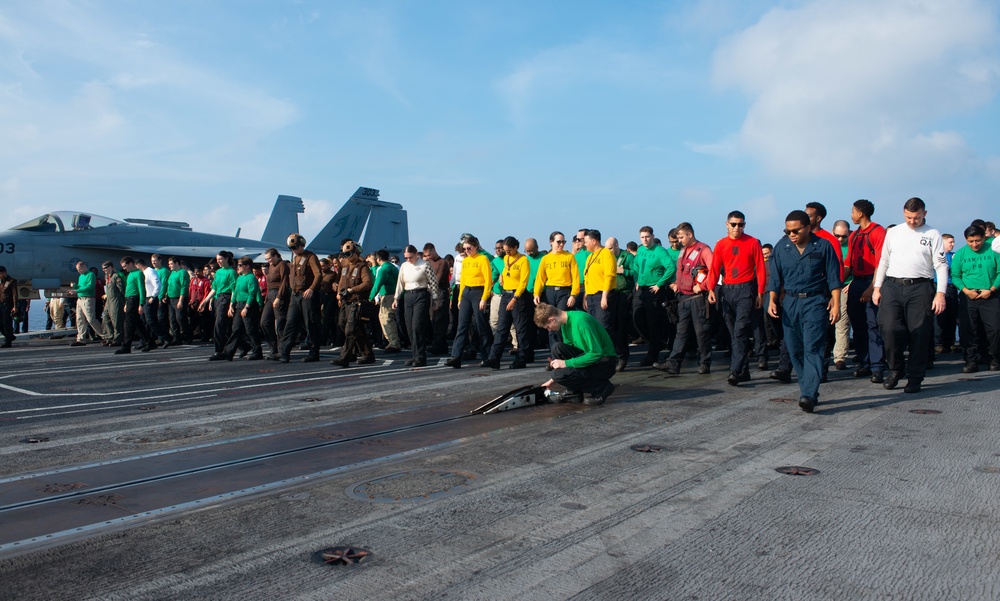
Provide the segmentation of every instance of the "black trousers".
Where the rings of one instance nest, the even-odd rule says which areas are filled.
[[[9,343],[13,341],[15,337],[13,327],[13,320],[11,314],[11,312],[14,307],[3,302],[0,302],[0,334],[2,334],[6,342]]]
[[[225,345],[223,354],[230,358],[234,357],[237,348],[242,344],[244,337],[250,338],[250,354],[255,355],[261,355],[261,340],[259,327],[260,315],[260,308],[255,305],[247,307],[245,303],[237,303],[233,305],[234,313],[232,324],[232,331]],[[242,310],[245,306],[247,310],[247,317],[242,317]]]
[[[290,297],[285,325],[281,342],[281,349],[280,354],[288,359],[300,328],[304,327],[309,344],[309,357],[319,357],[320,323],[319,309],[321,301],[320,294],[315,293],[307,299],[303,293],[293,293]]]
[[[278,304],[277,308],[274,307],[274,301],[277,297],[277,290],[269,290],[262,309],[260,321],[262,337],[270,346],[273,355],[279,354],[280,350],[278,341],[282,338],[285,327],[288,307],[288,299],[282,299]]]
[[[615,292],[609,292],[608,309],[601,308],[601,300],[604,293],[597,293],[585,295],[586,312],[597,320],[605,329],[610,335],[611,331],[612,316],[612,305]]]
[[[616,313],[621,302],[619,293],[615,290],[611,290],[608,295],[608,308],[604,310],[601,306],[601,300],[604,293],[598,293],[586,295],[587,313],[596,319],[605,329],[611,338],[617,354],[619,358],[623,357],[622,351],[615,333],[616,317]],[[624,357],[627,358],[627,345],[626,343]]]
[[[756,305],[757,293],[757,287],[756,280],[739,284],[726,284],[720,287],[722,316],[730,335],[730,347],[731,353],[730,372],[740,374],[748,371],[751,346],[751,338],[753,334],[753,314]]]
[[[630,291],[624,290],[618,290],[612,293],[613,303],[609,298],[609,312],[611,316],[611,325],[610,332],[613,344],[619,360],[627,360],[629,356],[629,338],[632,325],[632,296]]]
[[[216,295],[213,299],[214,303],[215,317],[213,336],[214,345],[216,354],[223,354],[227,342],[232,331],[232,318],[229,317],[228,312],[231,302],[231,293],[223,293]]]
[[[882,296],[879,307],[879,317],[885,349],[887,370],[904,373],[907,379],[922,380],[925,376],[933,335],[934,323],[932,309],[932,304],[935,291],[935,284],[929,281],[915,283],[907,285],[887,277],[881,289]],[[908,361],[904,355],[908,345],[910,351]]]
[[[575,393],[595,393],[600,392],[615,373],[615,358],[605,357],[595,363],[581,368],[572,368],[568,367],[556,369],[552,372],[554,382]],[[557,343],[552,350],[552,356],[556,359],[567,360],[584,354],[581,349],[562,343]]]
[[[854,345],[859,368],[869,368],[876,373],[881,373],[885,367],[884,350],[885,346],[879,326],[878,314],[880,309],[870,301],[861,302],[860,297],[872,282],[873,276],[855,276],[848,290],[847,309],[853,333]]]
[[[532,320],[529,316],[533,315],[533,298],[526,292],[519,297],[515,297],[514,292],[505,290],[502,294],[499,309],[497,330],[493,337],[493,342],[489,355],[489,359],[500,359],[506,347],[510,342],[510,326],[514,325],[518,346],[518,353],[523,361],[530,362],[534,360],[532,329],[530,327]],[[508,311],[507,306],[511,300],[517,298],[512,310]]]
[[[476,350],[480,352],[482,357],[488,357],[492,338],[492,332],[488,320],[488,304],[486,311],[480,310],[479,306],[484,294],[484,287],[466,287],[463,291],[459,306],[458,324],[452,350],[452,356],[454,360],[461,361],[465,345],[472,337],[470,329],[475,328],[479,338]]]
[[[412,359],[426,361],[427,351],[432,337],[430,313],[431,296],[429,290],[410,290],[404,292],[403,304],[405,321],[411,343]]]
[[[710,319],[707,313],[707,298],[701,294],[694,295],[681,295],[678,304],[678,317],[677,332],[669,359],[678,365],[682,365],[685,350],[689,337],[693,336],[696,340],[699,353],[699,365],[710,366],[712,350],[710,332]]]
[[[339,356],[341,360],[352,360],[358,356],[366,359],[374,356],[371,344],[362,315],[363,310],[360,302],[343,304],[340,308],[339,315],[339,326],[344,331],[345,341]],[[291,312],[288,319],[291,324]]]
[[[167,305],[169,316],[170,330],[171,336],[175,342],[182,342],[190,343],[192,338],[188,316],[188,300],[185,296],[184,298],[171,298],[167,299]],[[181,308],[177,307],[179,301],[181,304]]]
[[[437,294],[430,299],[430,306],[431,320],[433,332],[430,348],[431,352],[438,354],[444,354],[447,350],[447,339],[450,317],[449,296],[447,290],[439,290]]]
[[[168,299],[164,298],[160,298],[157,312],[157,335],[161,340],[165,340],[170,337],[171,319],[171,310]],[[164,287],[167,284],[163,283]]]
[[[991,361],[1000,360],[1000,297],[996,296],[983,300],[973,300],[963,295],[961,299],[962,311],[960,317],[961,339],[966,362],[979,363],[981,359],[987,358]],[[989,357],[982,357],[980,341],[985,336]]]
[[[767,335],[765,329],[765,317],[766,301],[762,301],[762,307],[753,309],[751,313],[753,338],[753,348],[758,361],[767,361],[768,357]]]
[[[138,312],[139,306],[139,297],[125,297],[124,333],[122,343],[122,350],[129,352],[133,341],[138,337],[144,346],[150,344],[151,338],[149,333],[145,325]],[[144,308],[144,312],[148,309]]]
[[[640,286],[633,294],[633,301],[632,310],[635,327],[646,340],[648,345],[646,359],[655,362],[659,360],[659,354],[663,349],[668,325],[667,314],[662,304],[668,299],[669,288],[661,288],[655,294],[650,287]]]
[[[553,287],[549,286],[543,290],[545,302],[556,307],[561,310],[565,311],[568,309],[567,304],[570,297],[571,287]],[[556,332],[548,331],[548,336],[550,352],[556,343],[561,343],[561,335],[557,330]]]
[[[452,290],[449,307],[449,315],[450,319],[447,337],[453,340],[457,332],[457,328],[459,316],[459,302],[458,300],[459,286],[452,286]]]
[[[337,295],[332,292],[321,292],[322,299],[321,314],[321,328],[322,336],[319,342],[321,346],[327,345],[340,346],[340,331],[338,326],[339,308],[337,302]]]
[[[949,352],[955,341],[956,326],[958,325],[960,317],[960,296],[965,297],[958,292],[954,285],[948,284],[945,295],[946,305],[945,309],[942,313],[935,316],[935,344],[944,347],[945,352]]]
[[[161,322],[160,315],[161,304],[159,299],[154,297],[147,297],[143,312],[143,315],[147,330],[151,336],[157,339],[164,340],[168,335],[166,322]]]

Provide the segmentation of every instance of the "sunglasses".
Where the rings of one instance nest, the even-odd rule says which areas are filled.
[[[559,239],[555,240],[552,240],[553,244],[565,244],[566,240],[564,239]]]
[[[802,226],[802,227],[794,229],[784,229],[783,231],[785,235],[790,235],[794,234],[797,235],[805,229],[806,229],[806,226]]]
[[[746,222],[729,222],[728,225],[734,228],[745,228],[746,224]]]
[[[470,252],[474,250],[475,250],[475,248],[470,246],[463,246],[463,250]]]
[[[836,235],[835,233],[835,237],[839,239],[845,239],[849,238],[849,236],[848,234],[842,235]]]

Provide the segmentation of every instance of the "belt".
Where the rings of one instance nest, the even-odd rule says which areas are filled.
[[[233,293],[220,293],[216,295],[219,298],[231,298],[232,294]]]
[[[817,296],[824,296],[827,294],[826,291],[809,292],[792,292],[786,291],[785,295],[797,298],[807,298]]]
[[[571,290],[571,286],[547,286],[547,288],[557,291],[559,291],[569,289]]]
[[[405,289],[404,288],[404,292],[415,292],[428,291],[428,287],[417,287],[419,288]]]
[[[933,282],[932,278],[903,278],[887,277],[886,279],[900,285],[912,285],[922,283],[929,283]]]

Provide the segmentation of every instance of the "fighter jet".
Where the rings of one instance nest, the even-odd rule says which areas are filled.
[[[408,243],[408,229],[407,214],[402,205],[379,200],[379,190],[364,187],[360,187],[306,247],[319,255],[338,252],[343,240],[348,238],[361,244],[363,251],[369,253],[384,248],[391,254],[401,255],[403,249]],[[364,231],[364,240],[360,239]]]
[[[219,250],[229,250],[237,256],[246,255],[258,258],[267,248],[274,247],[287,252],[285,244],[288,234],[298,231],[298,214],[305,211],[300,197],[279,195],[261,240],[257,241],[231,236],[194,232],[188,223],[132,218],[118,220],[84,212],[62,211],[45,214],[0,234],[0,261],[17,280],[22,298],[38,297],[38,290],[59,291],[77,280],[76,265],[80,260],[95,268],[108,259],[116,263],[125,255],[142,256],[157,253],[166,257],[177,256],[197,266],[215,257]],[[367,223],[366,251],[386,247],[392,252],[400,252],[408,237],[406,214],[401,205],[378,201],[379,190],[360,187],[308,247],[318,254],[338,253],[342,236],[357,240]]]

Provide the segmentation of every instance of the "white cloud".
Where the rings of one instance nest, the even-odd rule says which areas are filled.
[[[738,204],[738,209],[750,217],[754,223],[749,223],[747,232],[754,236],[754,231],[759,232],[755,235],[759,238],[763,236],[765,242],[771,241],[771,232],[765,228],[764,224],[782,223],[785,213],[780,212],[776,198],[771,194],[749,199]],[[751,228],[755,224],[759,224],[756,229]]]
[[[736,87],[749,96],[751,103],[738,136],[740,151],[759,160],[773,172],[794,176],[925,177],[954,176],[975,161],[975,152],[958,132],[939,129],[941,120],[966,113],[994,99],[1000,79],[997,15],[994,5],[977,0],[957,0],[945,3],[934,0],[816,0],[792,9],[776,8],[766,13],[757,23],[722,42],[715,55],[714,81],[723,88]]]
[[[238,80],[216,69],[204,67],[180,39],[163,38],[164,32],[131,23],[88,4],[53,1],[27,5],[0,15],[0,138],[26,142],[21,147],[0,146],[0,154],[36,171],[87,164],[94,176],[106,169],[120,169],[122,163],[149,154],[151,150],[186,148],[204,156],[237,144],[249,145],[297,120],[298,108],[290,101],[273,96],[253,83]],[[153,172],[164,166],[152,160],[135,162]]]
[[[408,54],[401,44],[394,10],[361,3],[339,11],[330,19],[335,35],[346,41],[345,52],[348,61],[357,67],[365,78],[376,86],[384,90],[402,104],[408,106],[409,102],[399,85],[408,69],[406,58]],[[359,32],[363,32],[363,39],[359,37]]]
[[[714,204],[717,199],[715,193],[710,189],[706,187],[694,186],[689,186],[678,190],[677,199],[681,206],[706,206]]]
[[[662,74],[654,74],[659,70],[649,58],[635,51],[624,49],[600,40],[586,40],[578,43],[544,50],[533,57],[520,63],[510,72],[494,82],[494,87],[506,105],[511,119],[517,125],[522,126],[529,120],[528,109],[532,101],[553,90],[560,91],[572,86],[597,82],[650,82],[662,79]]]
[[[303,203],[305,207],[305,214],[299,216],[300,222],[300,232],[307,240],[312,240],[321,230],[334,215],[336,210],[340,208],[344,201],[336,203],[327,200],[317,199],[308,199],[304,198]]]
[[[685,145],[694,152],[702,154],[727,158],[731,158],[739,156],[739,146],[740,142],[737,136],[731,136],[721,141],[714,143],[703,143],[689,142]]]

